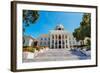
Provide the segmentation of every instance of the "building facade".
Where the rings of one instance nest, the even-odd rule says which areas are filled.
[[[50,30],[48,34],[42,35],[39,37],[40,43],[39,45],[42,46],[47,46],[52,49],[59,49],[68,48],[72,48],[76,43],[76,41],[72,34],[73,33],[70,33],[64,29],[64,26],[60,24],[61,25],[55,26],[57,27],[53,30]]]
[[[25,46],[30,47],[35,45],[36,47],[35,43],[37,42],[37,45],[39,45],[38,40],[33,38],[30,36],[25,36],[24,34],[23,39],[23,48]]]
[[[44,47],[48,47],[49,45],[49,38],[48,34],[43,34],[38,38],[39,42],[39,46]]]

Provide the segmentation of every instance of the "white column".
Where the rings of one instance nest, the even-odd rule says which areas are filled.
[[[63,47],[62,43],[63,45],[62,40],[62,33],[61,35],[61,50]]]
[[[66,39],[67,41],[66,37],[66,33],[64,36],[64,48],[66,48]]]
[[[57,35],[57,48],[59,48],[59,35]]]
[[[31,39],[29,39],[29,45],[27,46],[32,46],[32,44],[33,40]]]
[[[55,48],[55,35],[53,35],[54,37],[54,50]]]
[[[68,49],[70,49],[70,44],[69,37],[68,35],[67,41]]]
[[[50,33],[50,48],[52,48],[52,35]]]
[[[71,48],[73,48],[74,44],[73,43],[74,39],[72,37],[71,41],[72,45],[71,43]]]

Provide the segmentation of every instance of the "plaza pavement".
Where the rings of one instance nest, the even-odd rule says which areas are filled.
[[[43,61],[41,62],[46,61],[58,61],[71,60],[78,60],[83,59],[87,59],[91,58],[84,55],[83,56],[80,52],[76,51],[75,52],[70,50],[62,49],[49,49],[41,53],[39,53],[32,59],[23,60],[23,62],[39,62]]]

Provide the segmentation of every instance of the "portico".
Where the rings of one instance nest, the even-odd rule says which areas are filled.
[[[50,42],[50,48],[55,49],[57,48],[58,49],[70,48],[70,44],[69,37],[70,37],[68,32],[64,30],[64,29],[63,25],[60,25],[56,26],[55,30],[51,30],[49,34]]]

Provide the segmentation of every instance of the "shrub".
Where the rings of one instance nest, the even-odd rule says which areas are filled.
[[[23,46],[23,48],[27,48],[29,46]]]
[[[35,52],[35,48],[29,47],[25,48],[23,48],[23,51],[25,51],[34,53]]]
[[[40,47],[36,47],[36,50],[40,51]]]

